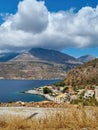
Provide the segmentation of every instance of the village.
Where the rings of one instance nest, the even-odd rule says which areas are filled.
[[[37,88],[36,88],[33,90],[24,91],[26,92],[24,93],[35,94],[41,95],[43,96],[50,101],[53,101],[57,103],[70,103],[75,104],[82,103],[87,101],[89,102],[93,102],[93,104],[96,103],[98,104],[98,86],[94,86],[91,88],[80,89],[74,90],[73,87],[69,86],[58,86],[60,87],[53,85],[51,86],[45,86]],[[84,104],[86,105],[85,102]]]

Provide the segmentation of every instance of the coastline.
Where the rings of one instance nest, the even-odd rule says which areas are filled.
[[[38,81],[43,80],[43,81],[46,80],[56,80],[59,81],[57,80],[61,81],[64,79],[62,78],[44,78],[46,79],[42,78],[43,79],[39,78],[37,79],[29,78],[0,78],[0,80],[27,80],[27,81],[31,80],[29,81],[34,80],[40,80]]]
[[[36,90],[37,89],[31,89],[33,90],[28,90],[23,93],[27,94],[31,94],[40,95],[42,96],[49,101],[52,101],[57,103],[58,102],[54,99],[57,99],[53,97],[48,94],[43,94],[43,93]]]

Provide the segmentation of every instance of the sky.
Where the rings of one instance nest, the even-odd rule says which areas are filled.
[[[63,51],[63,52],[71,55],[77,57],[88,54],[91,54],[97,57],[98,57],[98,0],[43,0],[45,1],[39,0],[7,0],[1,0],[0,3],[0,52],[17,51],[23,51],[33,47],[38,47],[52,49]]]

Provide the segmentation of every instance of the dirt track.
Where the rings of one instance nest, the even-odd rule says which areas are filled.
[[[38,118],[36,117],[40,118],[38,117],[43,117],[47,115],[49,115],[49,113],[52,113],[53,111],[53,113],[58,110],[61,110],[61,108],[56,109],[58,108],[40,108],[26,107],[0,107],[0,117],[4,117],[19,116],[25,118],[27,118],[32,117],[32,119],[34,114],[34,117]]]

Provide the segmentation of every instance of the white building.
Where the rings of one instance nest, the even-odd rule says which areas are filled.
[[[93,97],[94,95],[94,90],[87,90],[84,95],[84,99],[85,98]]]
[[[96,86],[95,89],[95,98],[98,102],[98,86]]]

